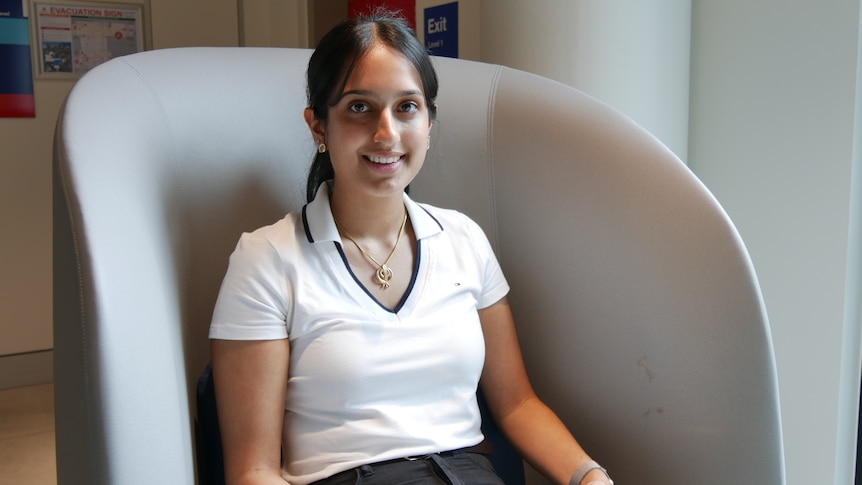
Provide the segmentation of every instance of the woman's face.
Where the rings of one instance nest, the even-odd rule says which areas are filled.
[[[336,191],[351,190],[358,194],[382,197],[400,194],[416,175],[424,162],[429,143],[431,121],[420,78],[414,66],[400,53],[379,43],[370,49],[358,62],[336,104],[329,109],[329,118],[325,125],[314,119],[307,119],[316,139],[325,141],[336,176]]]

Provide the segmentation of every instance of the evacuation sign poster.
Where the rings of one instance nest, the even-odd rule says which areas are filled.
[[[424,9],[425,15],[424,36],[426,47],[432,55],[445,57],[458,58],[458,2],[454,2]]]
[[[122,6],[101,6],[95,2],[89,5],[73,4],[48,4],[36,2],[35,12],[31,13],[36,19],[39,56],[39,72],[44,75],[59,74],[69,74],[80,75],[108,60],[143,50],[142,21],[142,10],[130,6],[126,8]]]

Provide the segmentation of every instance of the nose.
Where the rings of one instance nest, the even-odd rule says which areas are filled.
[[[387,109],[381,111],[378,120],[376,130],[374,134],[373,142],[392,146],[398,139],[397,122],[394,118],[392,111]]]

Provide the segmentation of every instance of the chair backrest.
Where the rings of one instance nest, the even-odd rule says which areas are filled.
[[[710,193],[672,153],[628,118],[576,90],[544,78],[495,65],[443,58],[435,60],[441,81],[440,112],[428,161],[410,190],[415,199],[464,211],[486,229],[513,288],[510,296],[528,368],[538,393],[557,411],[591,453],[623,483],[785,483],[776,373],[768,323],[752,266],[736,230]],[[239,234],[275,220],[303,204],[305,174],[315,147],[302,118],[306,50],[251,48],[184,48],[146,52],[109,61],[83,76],[69,96],[59,120],[55,148],[55,368],[57,452],[59,484],[193,484],[196,478],[193,428],[195,383],[208,358],[207,329],[218,287]]]

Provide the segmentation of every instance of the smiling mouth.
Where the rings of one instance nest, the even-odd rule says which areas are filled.
[[[403,156],[382,157],[374,156],[365,156],[364,158],[374,163],[384,165],[388,165],[394,163],[403,159]]]

